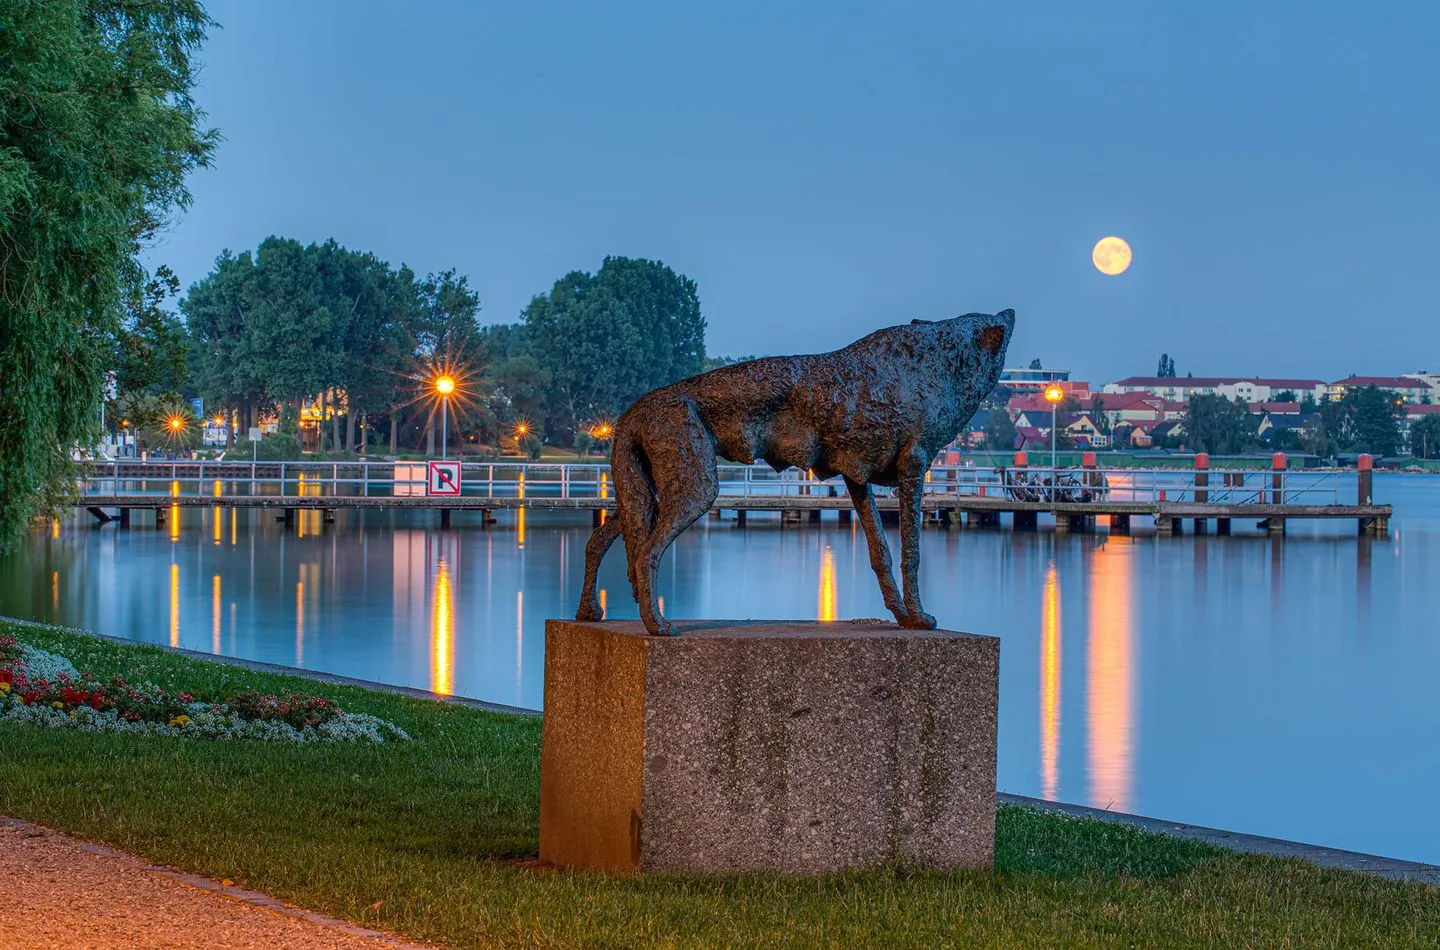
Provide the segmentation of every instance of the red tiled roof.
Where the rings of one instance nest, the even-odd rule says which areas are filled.
[[[1350,376],[1330,384],[1335,386],[1358,387],[1374,386],[1384,389],[1401,389],[1430,388],[1421,380],[1403,377],[1361,376]]]

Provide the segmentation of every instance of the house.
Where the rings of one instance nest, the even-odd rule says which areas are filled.
[[[1109,443],[1109,439],[1100,429],[1089,412],[1064,412],[1059,414],[1058,425],[1074,445],[1082,447],[1106,447]]]
[[[1154,393],[1141,392],[1093,396],[1087,403],[1082,403],[1082,408],[1096,412],[1102,412],[1111,426],[1124,422],[1133,423],[1154,423],[1180,417],[1187,409],[1186,403],[1167,399]]]
[[[1048,448],[1049,444],[1048,430],[1043,432],[1034,426],[1016,426],[1016,449],[1021,450],[1027,450]]]
[[[1304,413],[1270,412],[1266,411],[1257,415],[1256,434],[1264,444],[1269,445],[1279,438],[1287,438],[1279,434],[1286,432],[1294,432],[1297,437],[1308,428],[1319,423],[1320,413]]]
[[[1330,383],[1327,390],[1328,398],[1335,401],[1342,399],[1350,390],[1367,388],[1373,386],[1379,389],[1391,391],[1406,402],[1420,403],[1423,399],[1432,398],[1432,389],[1423,379],[1411,377],[1360,376],[1352,375],[1343,379]]]
[[[1148,426],[1154,424],[1139,424],[1121,423],[1112,430],[1110,438],[1111,444],[1116,447],[1143,449],[1152,447],[1153,441],[1147,430]]]
[[[1183,421],[1178,419],[1173,419],[1158,423],[1149,429],[1148,434],[1153,444],[1158,445],[1168,439],[1181,440],[1184,436]]]

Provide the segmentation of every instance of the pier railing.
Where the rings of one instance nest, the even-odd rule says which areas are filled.
[[[1354,481],[1332,472],[1291,472],[1282,467],[1265,470],[1214,469],[1160,470],[1102,468],[1092,464],[1060,469],[1025,464],[1022,452],[1015,465],[995,468],[966,465],[934,465],[926,475],[925,491],[930,497],[983,498],[1045,504],[1124,502],[1150,504],[1171,502],[1233,506],[1256,505],[1339,505],[1353,502]],[[79,486],[81,496],[101,501],[105,496],[206,497],[220,500],[263,497],[425,497],[428,467],[424,461],[268,462],[118,460],[89,464]],[[614,496],[609,466],[603,463],[499,462],[462,462],[462,495],[466,498],[521,498],[606,499]],[[720,465],[718,470],[721,495],[755,498],[847,495],[842,479],[819,480],[802,471],[777,472],[765,465]]]

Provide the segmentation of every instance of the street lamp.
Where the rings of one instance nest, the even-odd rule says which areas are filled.
[[[1052,421],[1051,432],[1052,450],[1051,454],[1052,468],[1051,490],[1053,494],[1057,476],[1057,416],[1058,404],[1064,399],[1064,392],[1060,386],[1053,384],[1044,389],[1044,398],[1050,403],[1052,410]]]
[[[435,381],[436,392],[440,395],[442,403],[442,459],[447,458],[448,424],[448,400],[455,388],[455,380],[449,374],[438,377]]]

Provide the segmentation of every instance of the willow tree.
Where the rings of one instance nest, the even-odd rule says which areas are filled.
[[[97,435],[104,380],[126,302],[147,279],[136,255],[172,213],[190,203],[184,177],[195,167],[206,164],[218,138],[192,100],[192,57],[204,39],[210,19],[196,0],[6,0],[0,4],[0,407],[0,545],[18,536],[31,516],[41,513],[68,490],[72,451]]]

